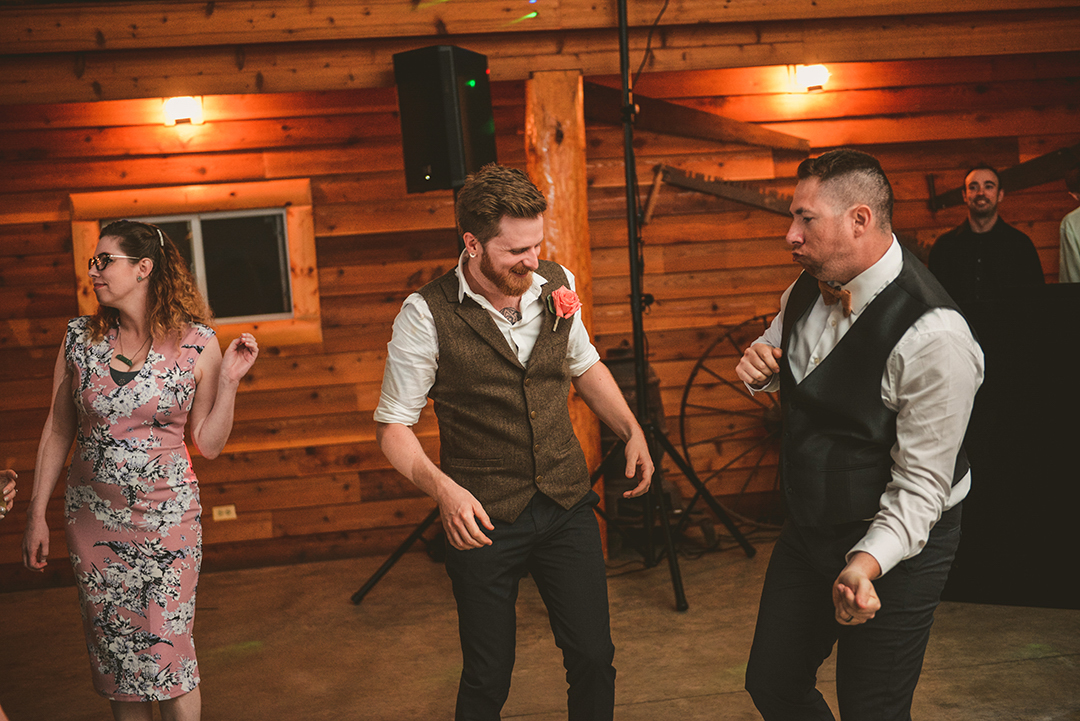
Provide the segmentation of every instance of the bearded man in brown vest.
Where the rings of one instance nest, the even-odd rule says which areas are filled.
[[[815,684],[818,666],[837,648],[836,692],[843,721],[910,721],[911,705],[933,619],[959,541],[961,506],[972,480],[962,445],[976,391],[983,379],[983,354],[955,303],[918,259],[900,246],[891,230],[893,191],[876,158],[858,151],[841,148],[801,162],[791,209],[794,218],[786,240],[803,272],[781,297],[781,309],[766,333],[746,350],[735,371],[753,392],[781,390],[783,421],[779,474],[789,517],[774,548],[765,579],[745,685],[765,721],[830,721],[835,718]]]
[[[589,472],[569,418],[567,402],[571,382],[583,401],[626,443],[626,475],[640,480],[626,497],[640,496],[648,490],[653,469],[643,432],[573,309],[573,277],[564,267],[537,258],[544,235],[545,198],[522,171],[491,164],[469,178],[457,196],[457,216],[465,247],[456,268],[407,298],[394,324],[376,422],[379,445],[394,467],[437,501],[449,546],[446,564],[457,603],[463,664],[456,709],[457,721],[498,719],[509,692],[515,649],[515,605],[519,579],[531,573],[548,609],[551,626],[567,670],[569,720],[600,721],[613,717],[615,673],[609,623],[606,578]],[[440,429],[440,468],[426,455],[412,429],[430,396]]]

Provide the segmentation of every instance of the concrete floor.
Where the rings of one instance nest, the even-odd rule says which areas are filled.
[[[206,721],[358,719],[376,721],[451,719],[460,665],[453,598],[443,568],[414,552],[398,563],[359,607],[348,599],[383,559],[370,558],[208,574],[201,579],[195,636],[202,675],[203,717]],[[609,582],[618,674],[617,720],[750,720],[759,718],[742,686],[759,590],[772,545],[759,542],[757,556],[749,560],[737,549],[681,561],[690,610],[675,613],[667,565],[641,571],[641,564],[613,562]],[[940,608],[915,703],[914,718],[933,721],[1080,720],[1080,611],[947,603]],[[0,702],[13,721],[84,721],[111,719],[107,703],[92,690],[74,588],[0,594]],[[552,641],[544,608],[530,580],[525,580],[519,602],[518,660],[504,718],[549,721],[565,718],[565,690],[559,654]],[[821,688],[836,708],[832,688],[834,667],[828,662],[821,671]]]

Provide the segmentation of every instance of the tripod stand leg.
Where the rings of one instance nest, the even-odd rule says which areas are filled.
[[[426,530],[439,517],[439,510],[437,506],[412,532],[406,539],[387,559],[380,567],[351,598],[352,603],[356,605],[360,604],[365,596],[422,535]]]
[[[643,499],[643,513],[642,518],[644,534],[643,539],[644,550],[643,555],[645,559],[646,566],[652,568],[657,562],[656,551],[653,536],[653,530],[655,526],[654,515],[654,505],[647,497]],[[654,487],[650,487],[648,494],[653,494]]]
[[[678,453],[674,447],[666,437],[658,431],[650,429],[654,438],[660,442],[664,450],[680,468],[694,487],[697,492],[728,530],[743,549],[747,557],[752,557],[756,554],[756,550],[734,524],[732,520],[700,480],[694,470]]]
[[[609,527],[614,529],[622,538],[628,547],[634,547],[635,540],[620,523],[606,513],[606,511],[598,506],[592,509]]]
[[[670,574],[676,601],[676,610],[683,611],[688,610],[688,605],[681,576],[681,570],[679,565],[670,524],[668,510],[662,483],[656,483],[650,489],[649,493],[655,493],[657,501],[668,561]],[[651,528],[647,535],[651,537]]]

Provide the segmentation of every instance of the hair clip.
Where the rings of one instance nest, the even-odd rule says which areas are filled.
[[[163,234],[160,228],[157,228],[157,232],[159,236],[159,241],[160,245],[163,249],[164,243]]]

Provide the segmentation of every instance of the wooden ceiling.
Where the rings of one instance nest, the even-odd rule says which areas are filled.
[[[616,75],[619,68],[614,0],[317,0],[218,0],[211,2],[115,2],[6,5],[0,11],[0,105],[61,103],[185,95],[250,94],[391,87],[393,53],[433,44],[457,44],[488,55],[493,81],[521,81],[538,69],[580,69],[588,76]],[[1080,0],[761,0],[684,0],[671,3],[660,19],[645,68],[663,86],[672,73],[821,62],[852,62],[1080,51]],[[644,55],[648,32],[664,2],[630,0],[631,54],[635,66]],[[707,74],[681,82],[710,82]],[[769,82],[760,72],[754,82]]]

